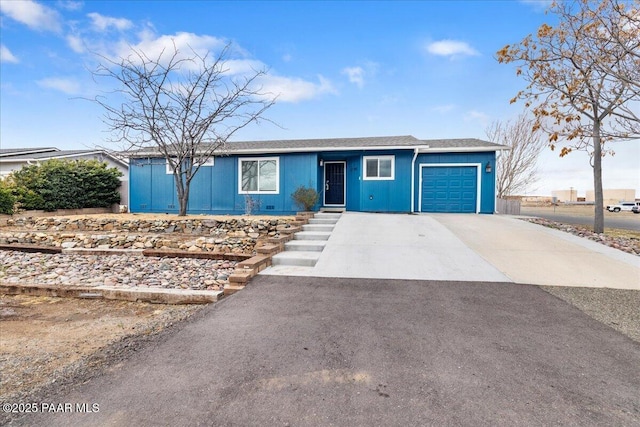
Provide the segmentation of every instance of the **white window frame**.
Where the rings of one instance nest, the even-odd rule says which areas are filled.
[[[201,166],[208,167],[213,167],[215,164],[215,158],[214,156],[210,156],[205,162],[201,164]]]
[[[166,167],[165,171],[167,175],[173,175],[174,171],[174,169],[171,165],[168,159],[166,159],[165,162],[165,167]]]
[[[280,176],[279,157],[243,157],[238,159],[238,194],[279,194],[280,184]],[[242,162],[246,161],[275,161],[276,165],[276,189],[267,191],[263,190],[259,190],[260,186],[260,177],[258,174],[258,184],[257,186],[258,190],[254,191],[246,191],[242,190]],[[258,166],[258,172],[259,170],[259,164]]]
[[[379,155],[375,156],[363,156],[363,180],[377,180],[381,181],[386,180],[395,180],[395,155]],[[391,177],[379,177],[380,169],[380,160],[391,160]],[[367,161],[373,159],[378,160],[378,176],[373,177],[367,175]]]
[[[215,163],[214,158],[212,155],[211,157],[204,162],[201,166],[209,167],[213,167]],[[170,164],[168,160],[165,160],[165,167],[166,167],[165,171],[167,175],[173,174],[173,169]]]

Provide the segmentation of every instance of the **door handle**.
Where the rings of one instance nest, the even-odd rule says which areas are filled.
[[[329,191],[329,180],[326,181],[325,191]]]

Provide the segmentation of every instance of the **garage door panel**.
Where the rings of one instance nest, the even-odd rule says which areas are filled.
[[[426,166],[422,168],[422,188],[421,211],[426,212],[466,212],[475,213],[477,204],[477,167],[473,166]]]

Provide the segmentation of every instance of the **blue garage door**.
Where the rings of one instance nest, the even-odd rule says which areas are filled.
[[[439,166],[437,167],[422,167],[422,188],[421,211],[426,212],[476,213],[477,191],[477,168],[474,166]]]

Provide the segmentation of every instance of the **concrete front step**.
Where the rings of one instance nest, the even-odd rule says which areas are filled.
[[[294,236],[294,240],[328,240],[331,235],[331,232],[321,231],[304,231],[300,232],[296,232]]]
[[[326,241],[318,240],[295,240],[285,243],[285,251],[304,251],[321,252],[326,245]]]
[[[334,218],[312,218],[308,220],[309,224],[327,224],[334,225],[338,222],[338,218],[332,219]]]
[[[333,231],[334,227],[334,225],[328,224],[306,224],[302,226],[304,232],[305,231],[314,231],[325,232],[329,232]]]
[[[272,258],[272,265],[278,266],[278,265],[301,266],[313,267],[317,262],[321,254],[320,252],[300,251],[286,251],[275,255]]]
[[[327,212],[319,212],[315,214],[314,218],[324,218],[339,219],[341,215],[341,213]]]

